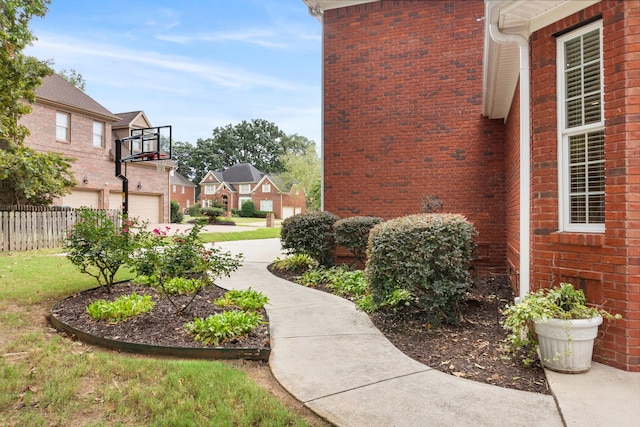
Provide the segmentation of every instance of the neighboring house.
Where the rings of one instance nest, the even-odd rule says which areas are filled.
[[[30,130],[30,134],[25,140],[25,145],[42,152],[58,152],[76,159],[72,166],[72,170],[78,183],[71,193],[56,200],[53,205],[76,207],[86,206],[91,208],[120,209],[122,205],[122,182],[115,177],[114,142],[117,137],[129,136],[130,129],[150,126],[143,112],[114,114],[60,76],[56,74],[43,78],[43,83],[36,91],[36,101],[32,106],[32,112],[19,120]],[[127,163],[123,168],[129,180],[129,214],[151,222],[169,222],[169,164],[159,166],[153,162]]]
[[[281,219],[305,212],[305,193],[303,188],[295,184],[286,186],[277,179],[261,172],[252,165],[245,163],[241,163],[219,172],[208,171],[200,183],[201,188],[200,195],[201,205],[205,207],[211,204],[211,201],[216,200],[228,209],[240,209],[244,201],[252,200],[257,210],[274,212],[276,218]]]
[[[171,201],[177,202],[184,214],[195,202],[196,185],[176,171],[172,171],[170,175],[170,186],[171,184],[170,193]]]
[[[624,319],[603,327],[593,355],[596,360],[629,371],[640,371],[640,153],[638,138],[640,130],[640,2],[607,0],[441,1],[302,0],[323,25],[323,208],[340,216],[373,215],[389,218],[423,211],[425,201],[437,201],[445,212],[463,213],[478,228],[478,271],[508,276],[517,295],[565,281],[584,289],[589,301],[622,315]]]

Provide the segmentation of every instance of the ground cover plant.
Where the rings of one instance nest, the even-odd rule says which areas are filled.
[[[45,317],[54,303],[64,297],[96,286],[95,278],[80,273],[72,263],[56,250],[0,254],[0,391],[0,425],[209,425],[212,419],[220,426],[242,426],[327,425],[290,398],[271,377],[268,366],[260,362],[222,362],[161,359],[110,352],[68,339],[52,330]],[[133,274],[125,268],[116,273],[115,282],[130,278]],[[277,399],[263,388],[256,381],[278,394]]]
[[[150,311],[152,310],[155,304],[149,295],[138,295],[135,292],[129,295],[124,295],[111,302],[102,299],[95,301],[87,306],[87,312],[91,318],[97,321],[103,320],[112,323],[117,323]]]

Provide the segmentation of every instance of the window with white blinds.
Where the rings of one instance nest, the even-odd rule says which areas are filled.
[[[559,147],[560,231],[604,232],[605,203],[604,130],[602,83],[602,22],[596,22],[558,38],[558,105],[560,113],[559,140]]]

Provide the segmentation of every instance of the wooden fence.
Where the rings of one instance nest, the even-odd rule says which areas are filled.
[[[22,251],[40,249],[61,247],[70,226],[76,223],[79,210],[68,208],[49,208],[26,206],[0,206],[0,251]],[[107,212],[117,213],[117,210],[111,210]]]

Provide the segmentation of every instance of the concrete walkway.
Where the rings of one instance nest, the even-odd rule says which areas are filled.
[[[411,359],[396,349],[372,323],[366,314],[356,310],[353,303],[330,294],[296,285],[271,275],[265,268],[277,257],[281,256],[279,239],[218,243],[225,250],[246,255],[244,265],[230,277],[218,280],[218,284],[226,288],[243,289],[250,287],[267,295],[271,299],[266,308],[269,316],[272,351],[269,363],[275,378],[295,397],[320,416],[338,426],[561,426],[640,426],[640,373],[629,373],[598,364],[587,374],[571,375],[546,372],[554,396],[523,392],[480,383],[447,375]]]

